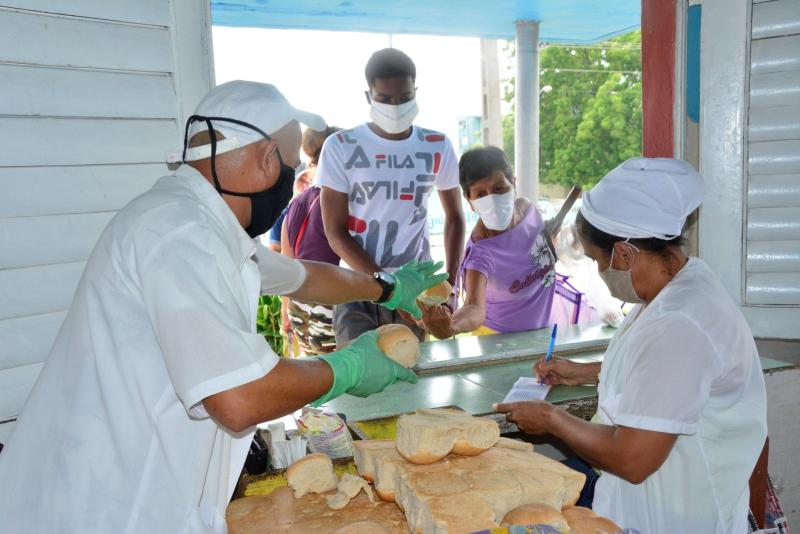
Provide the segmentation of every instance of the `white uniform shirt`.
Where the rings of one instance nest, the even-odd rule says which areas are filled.
[[[208,417],[201,399],[265,376],[279,361],[262,336],[255,333],[256,308],[260,287],[266,293],[289,293],[301,286],[306,276],[301,263],[260,249],[257,266],[252,257],[256,247],[217,192],[195,169],[185,165],[120,211],[103,233],[90,258],[68,314],[0,461],[0,530],[10,533],[59,532],[138,533],[226,533],[224,513],[252,438],[252,430],[233,436]]]
[[[766,393],[757,350],[750,330],[743,316],[706,264],[699,259],[693,258],[647,307],[637,306],[612,341],[604,358],[599,383],[599,414],[601,423],[676,434],[678,438],[664,464],[640,485],[633,485],[609,473],[603,473],[596,485],[593,507],[598,514],[609,517],[624,528],[635,528],[646,534],[698,533],[741,534],[746,533],[749,494],[748,481],[766,439]]]

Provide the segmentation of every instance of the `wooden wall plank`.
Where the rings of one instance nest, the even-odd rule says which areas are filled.
[[[800,33],[800,0],[779,0],[754,5],[752,17],[752,36],[753,40]]]
[[[776,175],[752,175],[748,177],[748,208],[755,208],[784,207],[800,206],[800,174],[780,174]]]
[[[46,359],[61,325],[66,315],[66,310],[51,313],[1,320],[0,321],[0,370],[25,365],[42,362]]]
[[[755,305],[796,305],[800,300],[800,272],[792,272],[786,273],[770,272],[768,273],[748,273],[746,283],[746,296],[748,304]]]
[[[136,163],[164,163],[166,151],[179,149],[182,143],[175,120],[83,119],[27,118],[7,117],[0,119],[0,145],[4,151],[0,166],[82,165]]]
[[[749,143],[748,166],[749,174],[763,175],[780,174],[800,174],[800,140],[785,140],[779,141]]]
[[[751,108],[749,118],[749,140],[753,142],[787,140],[795,140],[800,139],[800,106],[783,106],[781,107]]]
[[[170,75],[113,71],[81,70],[23,65],[0,64],[0,79],[15,90],[6,92],[0,102],[0,115],[20,116],[24,115],[66,117],[160,118],[174,118],[177,113],[175,96]]]
[[[70,305],[84,268],[87,262],[71,263],[29,267],[18,269],[6,269],[0,270],[0,295],[4,295],[0,302],[0,319],[4,319],[55,312],[68,309]]]
[[[0,219],[0,249],[4,252],[0,257],[0,269],[18,268],[26,266],[76,262],[87,260],[98,238],[116,212],[97,212],[37,217],[17,217]]]
[[[0,62],[96,68],[161,72],[173,72],[173,57],[171,51],[170,33],[167,28],[111,23],[99,20],[72,18],[2,9],[3,30],[0,34]]]
[[[17,416],[20,412],[43,366],[42,362],[36,364],[28,365],[0,371],[0,420]]]
[[[0,443],[6,444],[12,433],[14,427],[17,421],[12,420],[4,423],[0,424]]]
[[[53,167],[0,167],[0,217],[21,217],[118,210],[131,200],[151,187],[158,178],[171,173],[165,164],[143,164],[139,165],[104,165]]]
[[[54,14],[60,14],[134,23],[168,26],[170,19],[169,2],[162,0],[139,0],[128,2],[101,0],[62,1],[52,0],[3,0],[1,5],[21,9],[39,11]]]

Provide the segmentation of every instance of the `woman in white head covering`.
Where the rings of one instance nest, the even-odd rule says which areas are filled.
[[[681,232],[687,217],[700,205],[703,195],[702,178],[686,163],[680,160],[636,158],[621,164],[585,195],[577,223],[579,237],[587,255],[594,259],[613,296],[637,304],[609,345],[603,363],[580,364],[562,360],[537,363],[534,369],[548,384],[598,383],[599,407],[593,423],[580,420],[545,402],[510,403],[496,407],[527,433],[556,435],[601,473],[594,490],[593,509],[623,526],[651,534],[680,532],[747,533],[748,481],[766,439],[766,394],[755,342],[742,314],[707,265],[700,259],[687,257],[681,249]]]

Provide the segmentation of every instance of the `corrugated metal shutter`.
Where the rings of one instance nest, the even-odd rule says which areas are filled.
[[[0,103],[0,249],[0,441],[9,434],[10,423],[1,424],[16,417],[36,379],[67,310],[86,261],[101,231],[117,210],[168,171],[164,151],[180,148],[183,120],[213,83],[210,51],[209,2],[176,0],[101,1],[0,0],[0,78],[3,88]]]
[[[800,306],[800,0],[753,1],[750,77],[750,98],[748,130],[748,161],[746,206],[747,220],[746,237],[745,306]]]

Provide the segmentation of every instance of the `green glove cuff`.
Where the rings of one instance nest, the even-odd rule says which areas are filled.
[[[350,382],[350,377],[359,376],[357,369],[357,359],[353,358],[349,358],[344,354],[347,350],[347,346],[345,348],[326,355],[317,357],[317,359],[325,362],[331,367],[333,374],[333,384],[329,391],[311,403],[311,406],[316,408],[331,400],[340,396],[356,385]]]

